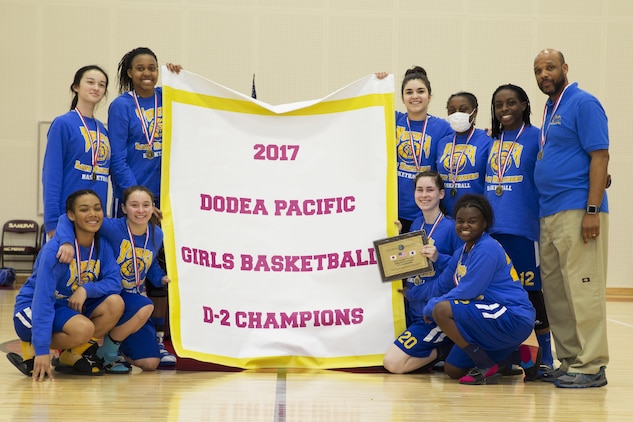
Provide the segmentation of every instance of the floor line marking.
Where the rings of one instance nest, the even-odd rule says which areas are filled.
[[[275,397],[275,413],[274,422],[286,422],[286,368],[279,368],[277,372],[276,390]]]
[[[607,321],[622,325],[631,328],[633,328],[633,325],[631,324],[616,320],[615,319],[607,318]]]

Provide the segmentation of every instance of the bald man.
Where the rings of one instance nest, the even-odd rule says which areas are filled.
[[[568,66],[561,52],[553,49],[544,49],[534,59],[534,74],[540,90],[548,96],[541,131],[541,146],[535,168],[535,181],[539,194],[540,216],[540,257],[544,298],[560,367],[544,373],[542,379],[563,388],[601,387],[607,384],[605,369],[609,359],[606,326],[606,280],[608,245],[608,205],[606,191],[609,154],[608,122],[605,112],[597,98],[579,88],[577,83],[568,84]]]

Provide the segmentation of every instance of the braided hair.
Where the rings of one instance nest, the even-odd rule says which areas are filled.
[[[118,65],[118,71],[119,93],[120,94],[134,89],[133,81],[128,75],[127,71],[131,69],[134,58],[139,55],[150,55],[158,62],[157,56],[155,54],[152,50],[146,47],[138,47],[125,54]]]
[[[498,139],[503,129],[503,124],[496,118],[494,100],[497,93],[503,90],[509,90],[514,92],[517,96],[520,102],[526,102],[526,107],[523,112],[522,119],[526,126],[531,126],[530,117],[531,111],[530,102],[527,94],[521,87],[511,84],[506,84],[498,87],[494,92],[492,96],[491,107],[492,124],[491,129],[491,137],[494,139]]]

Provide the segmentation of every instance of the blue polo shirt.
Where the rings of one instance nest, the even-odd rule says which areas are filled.
[[[535,181],[539,193],[540,217],[545,217],[565,210],[586,209],[589,185],[590,152],[609,148],[608,124],[606,113],[597,98],[578,87],[578,83],[573,83],[566,90],[554,116],[552,118],[553,102],[548,98],[544,127],[546,138],[542,159],[537,160],[535,167]],[[607,196],[605,191],[600,208],[600,212],[608,212]]]

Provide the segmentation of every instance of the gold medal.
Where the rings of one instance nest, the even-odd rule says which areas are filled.
[[[544,151],[540,150],[537,155],[537,159],[540,160],[543,158],[543,152]]]
[[[453,197],[455,197],[457,193],[457,190],[454,188],[452,188],[450,192],[450,196]]]
[[[504,191],[503,187],[500,185],[499,185],[495,188],[495,192],[497,196],[502,196],[502,195]]]
[[[154,157],[154,151],[152,150],[148,150],[146,153],[146,157],[149,159],[153,159]]]

